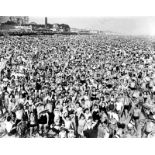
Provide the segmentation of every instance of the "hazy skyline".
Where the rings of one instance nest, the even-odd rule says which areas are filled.
[[[64,23],[70,25],[70,27],[74,28],[91,29],[107,31],[110,31],[124,34],[135,35],[155,35],[155,17],[113,17],[48,17],[47,15],[48,19],[48,23],[52,23],[50,24],[57,23]],[[30,18],[30,22],[36,22],[42,24],[44,24],[44,18],[46,17],[28,17]]]

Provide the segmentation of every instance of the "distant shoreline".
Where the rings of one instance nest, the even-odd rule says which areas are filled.
[[[76,35],[79,33],[73,32],[50,32],[42,31],[36,32],[38,31],[26,32],[22,32],[16,31],[18,32],[12,31],[6,31],[8,32],[4,31],[2,32],[1,30],[0,35],[1,36],[25,36],[29,35],[27,36],[36,35],[53,35],[57,34],[66,35]]]

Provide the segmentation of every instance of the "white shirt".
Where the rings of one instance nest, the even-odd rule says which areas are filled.
[[[18,110],[17,112],[16,110],[16,118],[20,120],[21,120],[23,115],[23,111],[22,110]]]
[[[76,109],[78,117],[79,115],[80,117],[80,115],[82,112],[82,108],[80,107]]]
[[[5,127],[8,133],[9,132],[10,132],[12,128],[13,124],[11,122],[5,121]]]
[[[73,122],[69,121],[65,121],[65,128],[67,129],[71,129],[71,123]]]
[[[108,113],[111,119],[112,118],[113,118],[117,120],[118,122],[119,120],[119,118],[117,114],[113,112],[108,112]]]
[[[46,109],[50,111],[48,112],[52,112],[52,104],[48,103],[46,106]]]
[[[90,108],[92,104],[91,103],[89,100],[86,100],[85,103],[85,108]]]
[[[117,110],[120,111],[123,105],[123,102],[121,101],[119,101],[115,103],[116,107]]]

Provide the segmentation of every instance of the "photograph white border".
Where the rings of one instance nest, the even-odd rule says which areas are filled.
[[[0,15],[3,16],[18,16],[39,16],[62,17],[90,17],[113,16],[155,16],[155,4],[154,0],[54,0],[56,1],[50,0],[6,0],[0,2]],[[0,139],[0,152],[2,155],[5,154],[27,155],[31,154],[36,155],[47,155],[58,154],[65,155],[63,154],[71,155],[75,154],[79,155],[81,154],[90,155],[117,154],[135,154],[139,155],[144,154],[154,154],[154,139]]]

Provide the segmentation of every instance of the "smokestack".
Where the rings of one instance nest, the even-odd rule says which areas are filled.
[[[47,17],[45,17],[45,28],[47,28]]]

